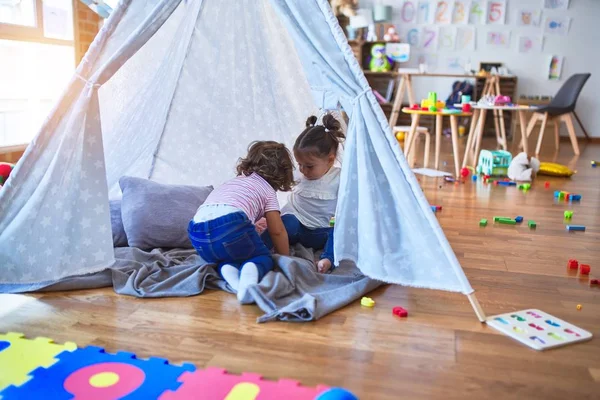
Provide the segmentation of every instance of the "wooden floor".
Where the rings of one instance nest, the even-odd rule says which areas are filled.
[[[592,265],[592,276],[600,277],[600,168],[592,169],[589,160],[600,159],[600,144],[588,145],[581,141],[582,155],[574,158],[569,143],[564,141],[557,155],[549,147],[541,157],[543,161],[558,161],[579,170],[572,179],[539,177],[527,194],[516,189],[469,182],[460,185],[444,184],[433,178],[420,178],[430,203],[444,206],[438,218],[485,311],[490,315],[527,308],[538,308],[592,332],[597,337],[588,342],[542,353],[531,350],[478,322],[464,295],[392,286],[382,287],[371,294],[377,304],[374,309],[361,308],[358,301],[314,323],[270,323],[258,325],[255,320],[260,313],[256,306],[240,306],[234,296],[221,292],[212,292],[191,298],[143,300],[117,295],[109,289],[38,295],[0,295],[0,331],[20,331],[31,337],[42,335],[61,341],[71,340],[82,346],[91,344],[105,347],[108,351],[125,350],[137,353],[139,357],[162,356],[174,362],[191,361],[199,367],[220,366],[236,373],[247,371],[259,373],[268,378],[294,378],[308,385],[324,384],[348,388],[364,399],[436,398],[445,399],[600,399],[600,288],[590,288],[587,280],[568,275],[565,268],[568,258],[574,258]],[[494,215],[523,216],[539,223],[533,232],[525,226],[477,226],[482,217],[491,221]],[[582,194],[582,202],[568,207],[553,200],[553,190],[565,190]],[[588,231],[568,234],[565,230],[562,215],[565,209],[574,209],[573,223],[586,225]],[[411,313],[405,321],[391,316],[391,308],[398,305],[405,307]],[[448,171],[452,168],[448,139],[444,139],[444,153]],[[544,180],[551,183],[550,189],[544,189]],[[492,142],[487,141],[482,148],[490,148]]]

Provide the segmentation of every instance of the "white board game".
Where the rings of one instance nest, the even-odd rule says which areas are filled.
[[[537,309],[528,309],[489,317],[486,322],[490,326],[532,348],[536,350],[544,350],[589,340],[593,337],[591,333]]]

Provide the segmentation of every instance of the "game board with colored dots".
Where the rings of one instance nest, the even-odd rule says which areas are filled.
[[[537,309],[527,309],[524,310],[488,317],[486,324],[536,350],[544,350],[589,340],[593,337],[591,333]]]
[[[0,334],[0,400],[21,399],[122,399],[126,400],[145,399],[177,400],[184,399],[225,400],[357,400],[355,396],[345,389],[320,386],[315,388],[302,386],[297,381],[282,379],[276,382],[265,380],[259,375],[247,373],[239,375],[230,374],[223,369],[213,368],[198,371],[193,364],[171,365],[167,360],[158,358],[138,359],[133,353],[121,352],[114,354],[106,353],[103,348],[92,346],[78,348],[71,342],[60,345],[47,338],[26,339],[22,333]]]

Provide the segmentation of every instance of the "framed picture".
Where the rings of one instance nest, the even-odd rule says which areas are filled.
[[[479,71],[483,70],[487,72],[490,72],[494,67],[497,71],[498,70],[503,66],[503,63],[499,62],[480,62],[479,65]]]

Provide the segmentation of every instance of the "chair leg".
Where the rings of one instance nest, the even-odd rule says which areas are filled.
[[[536,153],[535,151],[536,156],[539,156],[543,139],[544,133],[548,119],[548,113],[544,113],[543,117],[542,118],[542,122],[538,139],[538,142],[536,148]]]
[[[553,118],[554,128],[555,144],[555,148],[558,152],[559,148],[560,132],[559,128],[560,124],[560,118]]]
[[[531,117],[529,122],[527,126],[526,134],[528,139],[532,132],[532,131],[541,115],[537,113],[533,113]]]
[[[580,152],[578,144],[575,130],[572,118],[571,113],[561,115],[560,119],[564,121],[567,127],[567,131],[568,131],[573,149],[575,155],[580,155]]]

